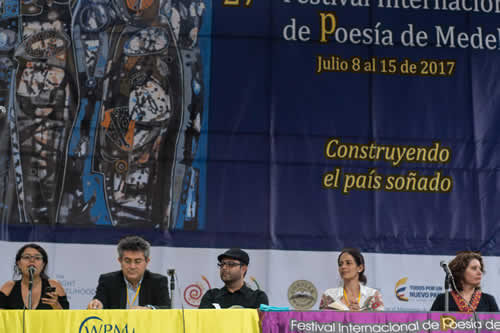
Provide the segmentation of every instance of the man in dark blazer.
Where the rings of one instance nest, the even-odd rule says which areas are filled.
[[[137,236],[129,236],[121,240],[118,245],[118,259],[122,270],[100,275],[95,297],[88,305],[88,309],[113,309],[158,308],[170,308],[171,304],[168,287],[168,280],[166,276],[150,272],[146,269],[150,259],[149,255],[150,249],[150,244],[142,238]]]

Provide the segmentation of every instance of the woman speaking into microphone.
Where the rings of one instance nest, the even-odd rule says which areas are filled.
[[[484,266],[482,258],[479,253],[467,251],[468,252],[460,252],[448,265],[454,280],[453,289],[450,293],[449,302],[449,312],[497,312],[499,311],[495,298],[491,295],[482,292],[480,286],[484,270]],[[445,311],[445,295],[440,293],[436,298],[431,308],[431,311]]]
[[[64,289],[58,281],[49,279],[45,272],[48,262],[48,257],[46,251],[40,246],[36,244],[27,244],[20,248],[15,256],[14,279],[20,275],[21,279],[8,281],[0,288],[0,309],[69,309],[69,304]]]

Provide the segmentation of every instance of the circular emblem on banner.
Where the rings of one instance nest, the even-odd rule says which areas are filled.
[[[294,309],[301,310],[308,310],[312,308],[317,301],[318,295],[316,287],[310,282],[306,280],[297,280],[292,283],[288,289],[288,294],[287,292],[289,302],[293,307]]]
[[[186,303],[193,307],[199,307],[201,300],[201,299],[203,295],[206,290],[207,289],[211,289],[211,285],[206,277],[202,275],[201,277],[204,282],[204,283],[199,281],[189,285],[185,288],[184,293],[184,299]],[[205,288],[204,284],[207,284],[205,285],[209,288]]]
[[[199,284],[192,284],[188,286],[187,287],[184,292],[184,300],[190,305],[194,307],[198,307],[200,305],[201,297],[202,297],[204,292],[203,288],[204,287]]]

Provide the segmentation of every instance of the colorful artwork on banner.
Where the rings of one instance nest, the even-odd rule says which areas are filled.
[[[204,114],[204,75],[199,39],[199,34],[206,7],[205,2],[197,0],[141,1],[64,0],[60,1],[6,1],[0,21],[0,53],[2,77],[1,101],[3,105],[0,133],[8,141],[2,145],[2,205],[0,209],[1,223],[84,225],[100,225],[173,229],[177,224],[186,229],[198,229],[199,223],[200,168],[194,162],[197,155]]]

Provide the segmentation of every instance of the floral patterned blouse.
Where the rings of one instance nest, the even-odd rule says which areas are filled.
[[[384,306],[381,293],[377,290],[360,284],[360,299],[359,303],[360,305],[361,311],[384,311]],[[320,306],[320,310],[330,310],[349,311],[348,306],[344,304],[342,300],[344,295],[343,287],[334,288],[328,289],[323,293],[321,300]]]

